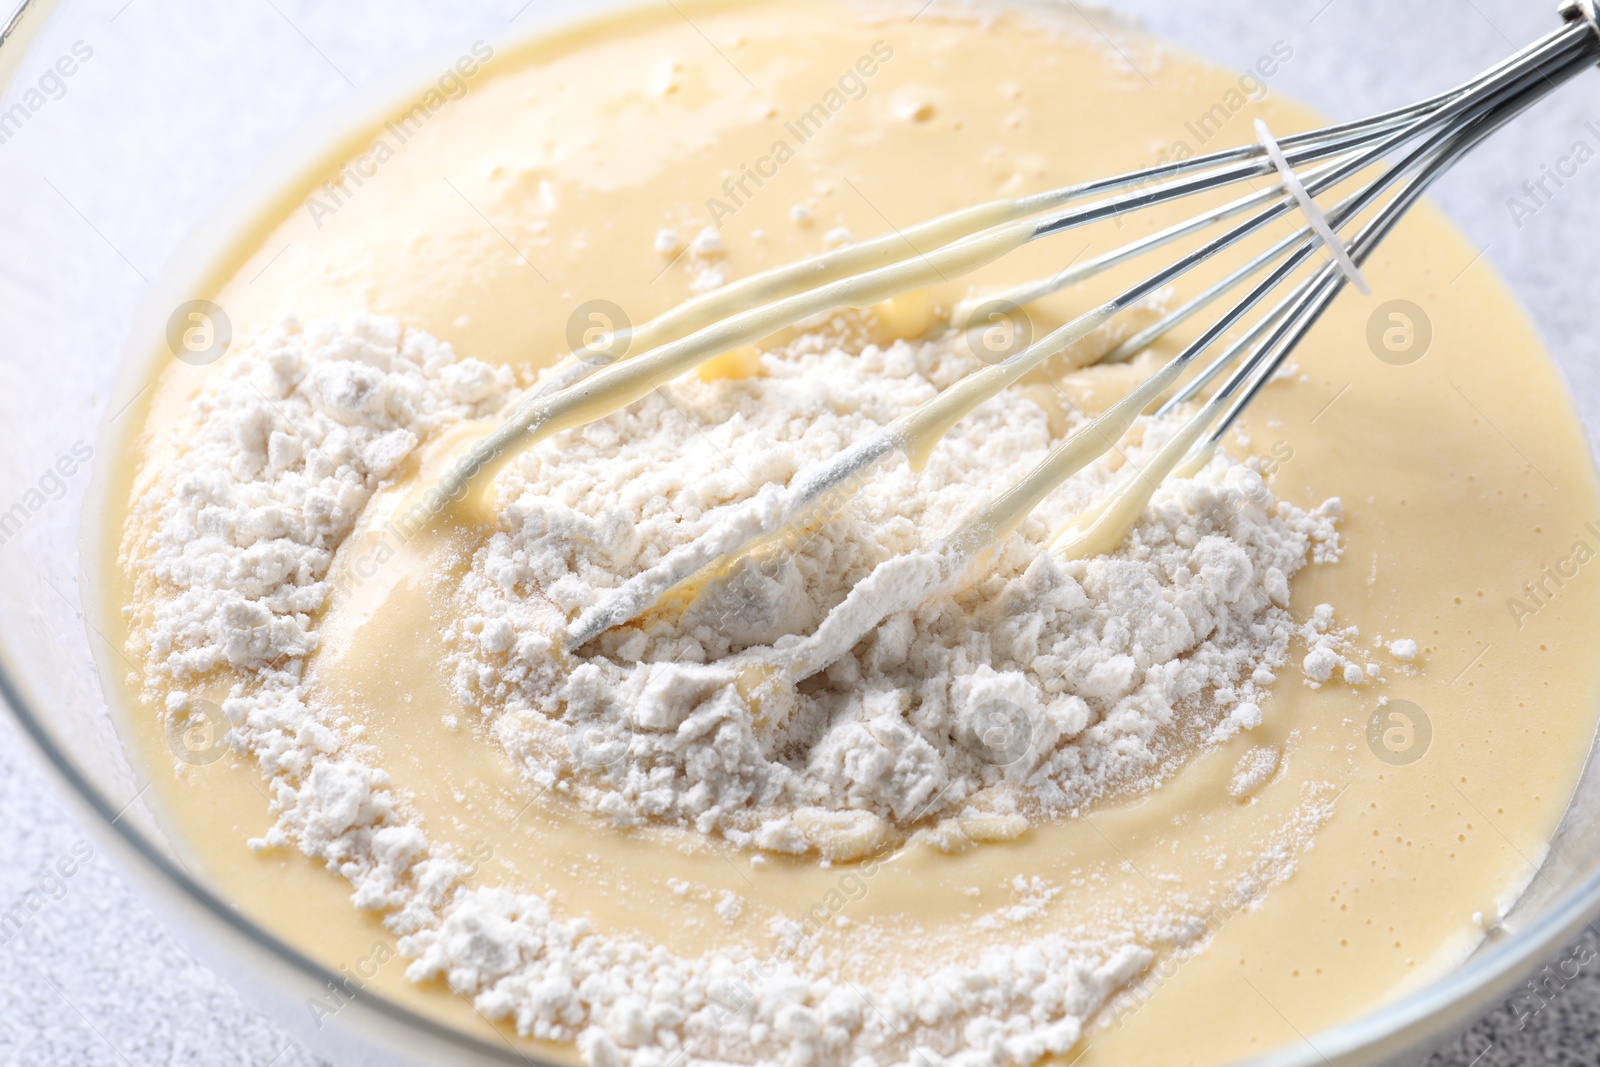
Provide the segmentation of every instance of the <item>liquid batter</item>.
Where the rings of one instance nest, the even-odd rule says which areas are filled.
[[[1293,668],[1281,672],[1256,732],[1201,755],[1162,789],[961,853],[914,844],[858,873],[805,857],[751,864],[747,853],[687,832],[621,831],[529,787],[492,740],[444,724],[456,702],[444,676],[439,602],[426,594],[427,551],[404,553],[371,581],[357,545],[341,554],[329,579],[350,592],[324,620],[314,667],[435,837],[474,859],[473,881],[546,894],[574,917],[689,955],[727,944],[770,951],[770,921],[824,912],[817,941],[867,975],[974,952],[993,936],[979,920],[1005,911],[1003,937],[1013,941],[1168,908],[1173,885],[1207,897],[1204,951],[1159,958],[1065,1058],[1080,1063],[1215,1064],[1300,1043],[1438,975],[1468,954],[1528,880],[1571,795],[1595,729],[1600,587],[1585,570],[1552,586],[1546,571],[1594,542],[1600,504],[1593,467],[1564,387],[1514,299],[1454,229],[1424,204],[1365,267],[1376,296],[1344,295],[1296,355],[1297,374],[1265,391],[1227,448],[1269,460],[1274,494],[1308,508],[1333,495],[1345,501],[1344,560],[1305,571],[1292,588],[1297,615],[1333,603],[1341,626],[1418,642],[1415,665],[1388,664],[1386,687],[1307,686]],[[1144,167],[1173,154],[1247,142],[1258,115],[1281,134],[1319,124],[1301,108],[1256,91],[1293,53],[1281,43],[1249,81],[1148,41],[1124,40],[1125,58],[1080,22],[1028,11],[909,16],[840,4],[779,0],[646,10],[517,45],[463,49],[462,90],[419,119],[410,99],[337,149],[239,230],[203,291],[243,333],[280,318],[388,314],[490,364],[538,368],[567,349],[567,322],[581,302],[603,298],[642,322],[695,294],[703,261],[653,249],[659,230],[690,236],[715,224],[723,247],[714,266],[731,279],[820,252],[830,230],[872,237],[964,206]],[[258,771],[232,755],[177,773],[160,711],[122,690],[124,665],[105,671],[130,744],[152,770],[163,816],[197,868],[265,929],[401,1004],[477,1033],[491,1025],[440,981],[411,984],[378,918],[352,910],[349,883],[291,849],[247,850],[271,824]],[[118,633],[132,585],[117,556],[131,496],[163,462],[158,435],[207,383],[207,371],[161,349],[138,433],[99,454],[131,458],[108,484],[102,626]],[[1033,245],[975,276],[983,287],[1020,283],[1129,239],[1108,225]],[[880,340],[921,335],[968,293],[966,280],[888,301],[867,320]],[[1247,878],[1286,827],[1305,825],[1308,800],[1327,805],[1310,846],[1297,840],[1290,875],[1245,907],[1217,872]],[[1131,388],[1147,365],[1075,371],[1060,383],[1073,404],[1094,413]],[[1380,358],[1368,334],[1417,324],[1379,313],[1402,300],[1432,326],[1423,358]],[[1051,297],[1034,310],[1041,327],[1057,327],[1149,268],[1135,263],[1095,290]],[[1263,744],[1281,748],[1280,768],[1244,802],[1229,793],[1242,756]],[[504,1021],[494,1027],[521,1047],[574,1061],[573,1047],[527,1042]],[[1139,223],[1155,228],[1195,210],[1183,205]],[[1163,360],[1188,339],[1182,332],[1157,346]],[[1179,297],[1200,291],[1213,274],[1180,285]],[[734,920],[717,907],[731,893],[741,902]],[[414,470],[392,492],[426,484]]]

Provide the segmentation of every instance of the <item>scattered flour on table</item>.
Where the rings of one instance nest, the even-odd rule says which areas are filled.
[[[710,528],[727,509],[931,396],[977,364],[943,342],[843,349],[826,336],[807,335],[742,381],[687,381],[526,455],[506,479],[503,525],[472,562],[454,672],[464,700],[535,778],[618,822],[679,822],[766,850],[849,856],[917,832],[944,848],[1015,836],[1036,819],[1078,810],[1101,797],[1161,780],[1197,751],[1260,725],[1263,691],[1286,661],[1298,627],[1288,610],[1288,580],[1310,560],[1334,559],[1336,504],[1309,513],[1271,499],[1253,468],[1223,459],[1163,489],[1125,546],[1112,557],[1065,564],[1037,552],[1053,528],[1161,442],[1164,427],[1144,424],[1126,449],[1061,490],[1002,551],[986,579],[888,620],[802,691],[781,723],[762,725],[718,661],[806,630],[892,555],[926,545],[1049,449],[1051,414],[1023,389],[997,399],[958,428],[922,475],[897,468],[789,555],[710,590],[682,614],[616,632],[564,659],[552,637],[599,594]],[[127,614],[147,700],[177,725],[219,701],[235,748],[254,757],[269,785],[276,824],[253,847],[297,847],[351,881],[355,907],[382,913],[419,981],[442,978],[491,1019],[510,1019],[524,1035],[576,1043],[594,1067],[665,1067],[671,1063],[1024,1065],[1074,1046],[1087,1020],[1167,947],[1204,934],[1197,922],[1171,915],[1167,932],[1130,928],[1006,939],[1003,930],[1044,910],[1055,888],[1021,884],[978,955],[879,979],[864,990],[801,934],[765,955],[734,949],[687,958],[630,938],[602,934],[516,887],[467,885],[468,865],[431,839],[349,722],[320,704],[304,677],[331,594],[333,557],[374,493],[420,443],[456,422],[494,412],[513,394],[511,377],[385,319],[359,318],[348,324],[286,322],[237,344],[178,422],[162,434],[137,488],[121,557],[136,586]],[[731,924],[743,905],[727,896],[714,909]],[[1327,811],[1324,804],[1294,830],[1304,836]]]

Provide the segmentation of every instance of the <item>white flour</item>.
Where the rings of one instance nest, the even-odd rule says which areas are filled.
[[[894,613],[780,706],[753,709],[728,658],[760,662],[762,646],[794,647],[870,575],[886,601],[938,561],[924,553],[999,487],[1019,478],[1051,447],[1050,411],[1023,389],[1002,394],[954,429],[920,477],[898,462],[800,545],[752,563],[710,586],[687,608],[608,633],[563,661],[561,631],[605,592],[706,532],[762,485],[781,485],[982,365],[958,339],[847,351],[819,332],[764,357],[760,376],[734,381],[684,380],[604,422],[562,435],[528,453],[503,480],[506,520],[466,578],[457,688],[537,782],[562,789],[620,825],[659,820],[719,833],[740,845],[848,860],[931,820],[977,813],[1042,817],[1071,812],[1115,792],[1154,785],[1200,748],[1260,723],[1259,695],[1285,661],[1297,628],[1287,608],[1290,578],[1311,558],[1335,557],[1337,501],[1311,514],[1273,500],[1253,469],[1219,457],[1195,478],[1166,486],[1128,544],[1114,557],[1064,564],[1038,546],[1160,444],[1164,427],[1141,426],[1136,443],[1093,466],[1045,503],[979,582]]]
[[[1116,556],[1064,565],[1036,551],[1054,527],[1159,442],[1160,426],[1053,497],[976,586],[894,616],[805,687],[776,721],[758,722],[721,660],[810,628],[889,556],[929,544],[1050,446],[1048,412],[1020,388],[959,426],[922,476],[898,467],[791,554],[704,595],[683,614],[607,635],[567,661],[551,639],[598,594],[716,523],[718,513],[947,386],[976,362],[951,344],[897,345],[847,354],[813,333],[744,382],[683,381],[620,414],[531,451],[507,478],[503,527],[472,563],[455,673],[462,696],[535,778],[618,822],[682,822],[762,849],[873,857],[911,831],[944,848],[1019,835],[1032,820],[1068,814],[1108,794],[1159,782],[1198,750],[1261,724],[1261,702],[1295,635],[1287,582],[1311,558],[1333,558],[1335,506],[1311,514],[1272,500],[1253,469],[1222,459],[1164,490]],[[1056,890],[1044,882],[1020,884],[981,955],[857,985],[802,936],[766,956],[732,952],[683,958],[641,941],[601,934],[512,886],[467,886],[465,863],[431,842],[350,724],[320,707],[302,680],[330,594],[329,561],[376,488],[422,440],[452,422],[496,408],[509,393],[509,378],[387,320],[359,319],[349,326],[287,324],[241,344],[158,448],[158,472],[142,481],[122,553],[137,579],[129,616],[149,698],[179,722],[218,698],[238,749],[255,757],[271,787],[277,824],[255,847],[297,846],[352,882],[356,907],[385,913],[418,982],[441,976],[492,1019],[512,1019],[523,1034],[576,1042],[595,1067],[662,1067],[675,1062],[1021,1065],[1072,1047],[1089,1017],[1150,963],[1155,947],[1194,943],[1205,929],[1177,914],[1164,927],[1005,936],[1044,908]],[[1305,818],[1272,847],[1291,856],[1327,808],[1308,797]],[[1321,615],[1305,625],[1336,655],[1341,645]],[[715,911],[731,923],[741,905],[729,897]]]
[[[358,907],[383,907],[402,902],[396,880],[421,857],[422,834],[396,815],[383,772],[360,761],[340,723],[306,700],[301,684],[307,658],[318,646],[315,617],[330,603],[329,564],[377,486],[428,435],[461,418],[497,409],[511,384],[510,375],[473,360],[458,361],[450,348],[419,332],[402,333],[395,321],[360,317],[348,327],[319,322],[303,329],[292,319],[248,343],[218,367],[187,415],[158,445],[159,471],[141,479],[120,553],[134,577],[129,652],[145,659],[143,690],[180,723],[204,711],[194,690],[216,697],[232,728],[231,743],[254,756],[271,785],[278,824],[258,846],[295,843],[355,882]],[[446,862],[415,877],[454,878]],[[229,672],[236,679],[223,694],[214,691]]]

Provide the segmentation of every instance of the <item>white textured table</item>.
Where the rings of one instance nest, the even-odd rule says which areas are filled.
[[[215,1067],[308,1067],[319,1062],[254,1010],[167,933],[130,887],[96,854],[80,859],[93,846],[60,801],[12,722],[0,713],[0,1067]],[[1398,81],[1414,85],[1418,95],[1470,74],[1552,27],[1551,0],[1407,0],[1408,33],[1387,36],[1381,51],[1366,44],[1362,26],[1382,0],[1286,0],[1273,18],[1245,23],[1220,16],[1198,31],[1190,15],[1186,37],[1218,59],[1244,66],[1278,38],[1292,42],[1297,54],[1274,86],[1347,118],[1393,104]],[[1505,206],[1522,183],[1581,139],[1600,147],[1600,138],[1584,124],[1600,118],[1600,74],[1571,88],[1450,178],[1437,196],[1496,265],[1508,273],[1554,343],[1588,356],[1588,370],[1574,383],[1584,391],[1600,391],[1600,346],[1583,328],[1597,317],[1590,283],[1566,277],[1561,266],[1600,237],[1600,167],[1582,171],[1555,202],[1519,230]],[[1600,1063],[1600,934],[1591,929],[1585,942],[1551,961],[1589,961],[1530,1019],[1506,1007],[1491,1013],[1460,1041],[1433,1053],[1428,1067],[1590,1066]],[[124,1],[106,3],[105,50],[138,34],[138,8],[110,20]],[[1158,31],[1173,17],[1167,0],[1130,0],[1116,5],[1142,12]],[[409,47],[403,13],[425,5],[399,2],[384,38],[396,52]],[[308,5],[279,1],[290,18],[316,20]],[[305,92],[326,97],[311,75]],[[169,0],[136,1],[170,8]]]

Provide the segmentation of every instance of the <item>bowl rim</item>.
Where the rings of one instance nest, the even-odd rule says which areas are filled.
[[[1367,1054],[1388,1057],[1423,1051],[1424,1044],[1458,1033],[1507,996],[1509,989],[1585,929],[1600,936],[1600,861],[1579,881],[1553,897],[1528,923],[1503,938],[1482,943],[1467,959],[1396,1000],[1380,1003],[1361,1014],[1260,1055],[1233,1063],[1230,1067],[1316,1067]],[[14,667],[7,636],[0,631],[0,699],[79,811],[89,811],[97,837],[114,837],[118,852],[143,866],[145,880],[168,884],[253,953],[266,953],[320,987],[331,982],[349,989],[343,977],[273,934],[173,861],[160,847],[123,817],[142,792],[120,809],[56,740]],[[359,1039],[403,1048],[404,1032],[377,1034],[362,1023],[387,1022],[491,1061],[540,1067],[562,1067],[560,1062],[509,1043],[499,1045],[361,987],[350,993],[355,1019],[334,1018],[333,1025]],[[8,88],[16,67],[61,0],[17,0],[9,17],[2,15],[8,4],[0,0],[0,94]],[[530,12],[536,18],[513,34],[516,44],[548,36],[565,29],[608,19],[631,7],[655,7],[673,0],[589,0],[582,11]],[[1600,735],[1597,731],[1579,781],[1600,773]],[[756,2],[761,0],[684,0],[694,5]],[[220,213],[236,203],[234,195],[226,195]],[[1542,877],[1542,862],[1527,884]],[[204,218],[191,232],[204,230]]]

